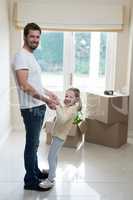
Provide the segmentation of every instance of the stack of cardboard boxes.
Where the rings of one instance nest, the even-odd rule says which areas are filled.
[[[85,141],[93,143],[105,145],[106,146],[118,148],[119,147],[127,142],[128,122],[128,113],[129,97],[124,95],[120,96],[116,95],[115,96],[101,95],[92,94],[88,93],[87,96],[87,118],[85,119],[86,129],[85,137]]]

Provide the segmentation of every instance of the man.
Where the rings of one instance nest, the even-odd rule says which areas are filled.
[[[23,47],[20,52],[15,55],[12,65],[15,77],[18,93],[20,105],[20,109],[23,120],[25,126],[26,134],[26,142],[24,152],[24,161],[26,173],[24,179],[24,189],[29,190],[33,190],[44,191],[49,190],[43,188],[42,180],[48,177],[48,174],[45,170],[41,171],[38,167],[37,151],[39,144],[39,138],[40,134],[46,109],[46,104],[52,109],[54,109],[58,103],[58,98],[51,92],[43,88],[41,81],[41,70],[32,52],[38,47],[41,33],[41,29],[36,23],[30,23],[25,26],[24,31],[24,43]]]

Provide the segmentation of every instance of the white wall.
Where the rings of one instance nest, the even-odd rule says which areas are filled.
[[[9,102],[10,104],[9,98],[10,88],[9,83],[10,85],[9,78],[9,29],[8,10],[8,5],[6,0],[0,0],[0,25],[1,23],[0,32],[0,73],[0,145],[5,138],[8,134],[10,129],[10,107]]]
[[[91,4],[96,4],[94,3],[101,5],[105,3],[108,4],[120,5],[124,5],[124,14],[125,12],[124,19],[124,31],[118,33],[117,52],[116,69],[115,86],[115,90],[117,90],[122,91],[125,87],[127,92],[129,89],[129,76],[130,72],[129,57],[129,29],[128,22],[130,6],[130,0],[92,0],[83,0],[81,1],[84,2],[88,2],[89,6]],[[20,35],[18,30],[16,30],[14,24],[12,20],[13,2],[17,2],[19,0],[11,0],[11,11],[10,19],[11,21],[11,28],[12,32],[11,37],[11,58],[15,52],[20,48]],[[18,113],[18,109],[17,107],[15,108],[12,107],[11,113],[12,117],[11,118],[13,127],[18,129],[18,128],[22,127],[22,124],[20,120],[20,114]],[[12,96],[12,102],[16,101],[16,95],[14,92]],[[39,0],[37,1],[43,3],[49,1],[47,0]],[[34,2],[34,0],[24,0],[22,1],[30,2]],[[75,3],[82,0],[72,0],[73,1],[70,2]],[[67,1],[63,0],[62,1],[66,2]],[[14,86],[13,82],[12,85],[13,86]],[[51,0],[51,4],[52,2],[52,0]],[[56,0],[59,1],[61,1],[60,0]]]
[[[24,126],[23,125],[22,120],[19,109],[18,97],[17,94],[16,87],[14,79],[12,72],[10,74],[10,88],[11,94],[10,92],[11,97],[10,106],[11,115],[11,119],[12,131],[24,130]],[[16,29],[15,25],[14,16],[14,11],[15,3],[19,0],[10,0],[9,6],[10,8],[9,12],[10,28],[10,54],[11,60],[12,60],[16,52],[20,50],[21,46],[21,37],[20,30]]]
[[[130,29],[130,38],[129,53],[130,51],[129,56],[129,60],[130,72],[129,76],[130,80],[129,78],[130,82],[129,81],[130,89],[130,94],[129,109],[130,107],[129,112],[129,131],[131,136],[133,137],[133,4],[132,2],[131,9],[132,13],[131,14]]]

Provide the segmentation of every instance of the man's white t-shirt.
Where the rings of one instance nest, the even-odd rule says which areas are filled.
[[[12,63],[12,66],[16,83],[19,98],[20,108],[22,109],[31,108],[39,106],[45,104],[45,103],[35,98],[34,98],[30,95],[29,95],[20,88],[16,78],[16,70],[25,69],[29,70],[28,71],[28,83],[35,88],[37,92],[41,95],[45,94],[44,93],[44,89],[41,80],[41,69],[34,56],[33,53],[31,53],[25,49],[23,48],[22,47],[21,51],[16,54]]]

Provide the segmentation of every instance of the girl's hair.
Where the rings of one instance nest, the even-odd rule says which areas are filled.
[[[73,91],[77,100],[76,102],[79,102],[79,106],[78,111],[81,111],[82,108],[82,104],[80,96],[80,90],[78,88],[72,87],[67,90],[68,91]]]

